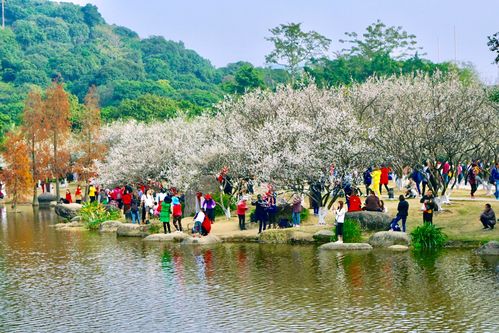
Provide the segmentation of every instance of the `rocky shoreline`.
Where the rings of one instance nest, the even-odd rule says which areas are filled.
[[[141,225],[125,223],[118,221],[107,221],[101,224],[99,233],[114,233],[119,237],[133,237],[142,238],[144,242],[155,243],[175,243],[189,245],[210,245],[222,243],[254,243],[273,244],[314,245],[319,246],[319,250],[368,251],[375,249],[384,249],[394,251],[406,251],[410,249],[410,236],[402,232],[380,231],[373,233],[365,243],[345,243],[341,244],[330,242],[334,232],[327,228],[323,228],[317,231],[313,229],[300,228],[278,229],[267,230],[258,235],[242,231],[236,231],[229,234],[219,235],[211,234],[204,237],[193,237],[186,233],[174,232],[169,234],[157,233],[151,233],[151,225]],[[499,255],[499,242],[491,241],[485,244],[479,241],[461,241],[451,240],[446,244],[445,248],[460,248],[475,249],[475,253],[482,255]],[[74,221],[69,223],[60,223],[53,226],[58,230],[68,230],[77,231],[86,230],[83,223],[79,221]]]

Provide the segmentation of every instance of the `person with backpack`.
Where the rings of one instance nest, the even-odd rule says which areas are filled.
[[[175,228],[176,228],[178,232],[182,232],[182,226],[181,222],[182,216],[182,207],[179,198],[175,195],[172,199],[172,205],[171,209],[173,218],[173,224]]]
[[[400,231],[400,227],[398,225],[398,221],[402,220],[402,231],[406,233],[406,222],[408,214],[409,207],[409,203],[405,199],[404,195],[400,195],[399,198],[399,203],[397,207],[397,215],[392,221],[390,225],[390,229],[394,231]]]
[[[171,197],[167,195],[161,203],[158,208],[159,214],[159,218],[163,225],[164,233],[167,234],[167,229],[169,234],[170,232],[171,234],[170,221],[171,205],[172,201]]]

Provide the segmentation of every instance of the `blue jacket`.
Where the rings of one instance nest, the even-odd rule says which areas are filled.
[[[494,166],[491,171],[491,179],[495,182],[499,181],[499,170]]]

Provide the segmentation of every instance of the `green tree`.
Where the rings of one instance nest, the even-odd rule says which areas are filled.
[[[231,93],[243,94],[248,91],[259,88],[264,88],[265,86],[263,79],[263,74],[257,69],[250,64],[243,64],[235,73],[232,79],[227,81],[224,86],[224,90]]]
[[[379,20],[366,27],[366,32],[360,36],[355,32],[344,32],[348,39],[341,39],[339,43],[345,43],[350,44],[350,48],[342,49],[341,54],[349,56],[363,56],[372,59],[377,55],[382,54],[386,54],[395,59],[400,59],[414,56],[423,49],[417,45],[416,36],[408,33],[400,26],[387,26]]]
[[[331,42],[331,40],[315,31],[304,32],[301,28],[301,23],[291,23],[287,24],[282,24],[269,30],[273,36],[264,39],[273,43],[275,49],[265,57],[267,64],[284,66],[289,72],[293,81],[300,72],[302,66],[314,58],[323,56],[328,50]]]
[[[129,99],[125,100],[116,107],[109,107],[102,110],[104,116],[106,120],[127,119],[135,119],[141,121],[147,122],[155,120],[172,118],[178,115],[179,106],[177,102],[169,98],[150,94],[147,94],[133,100]]]

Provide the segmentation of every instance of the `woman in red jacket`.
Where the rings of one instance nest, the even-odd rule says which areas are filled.
[[[382,186],[386,186],[385,187],[388,193],[389,189],[388,188],[389,177],[389,174],[391,170],[390,168],[383,164],[381,170],[381,176],[380,180],[379,189],[380,195],[382,192]]]

